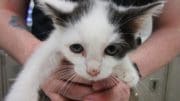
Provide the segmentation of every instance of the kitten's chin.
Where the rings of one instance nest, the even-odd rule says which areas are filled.
[[[103,75],[99,75],[97,76],[93,76],[95,77],[91,76],[82,77],[82,78],[89,81],[90,82],[97,82],[105,80],[109,78],[110,78],[111,75],[101,76]]]

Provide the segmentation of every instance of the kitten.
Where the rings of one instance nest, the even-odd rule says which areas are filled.
[[[117,84],[116,79],[122,80],[127,83],[130,87],[134,87],[138,82],[140,78],[138,72],[136,68],[130,60],[127,55],[128,52],[136,48],[138,45],[137,39],[142,36],[142,41],[145,41],[150,34],[152,30],[152,16],[157,15],[162,8],[164,4],[162,1],[155,2],[153,3],[138,7],[134,6],[125,7],[117,4],[110,0],[37,0],[39,5],[46,15],[47,14],[53,20],[55,29],[52,31],[50,36],[37,51],[33,54],[25,65],[22,71],[15,82],[5,100],[6,101],[38,101],[38,93],[40,86],[51,73],[60,66],[62,68],[62,72],[66,72],[61,75],[68,80],[72,80],[82,78],[89,81],[96,81],[103,80],[108,78]],[[67,63],[63,62],[61,61],[66,61]]]

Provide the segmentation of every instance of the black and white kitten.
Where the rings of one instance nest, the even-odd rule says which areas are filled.
[[[129,86],[134,87],[138,82],[140,78],[136,69],[133,64],[130,60],[127,55],[128,52],[137,47],[137,38],[141,37],[144,42],[151,33],[152,29],[152,16],[158,14],[162,8],[164,4],[162,1],[160,1],[137,7],[133,6],[125,7],[117,4],[110,0],[37,0],[39,5],[45,14],[49,15],[53,20],[55,29],[52,31],[50,36],[37,51],[33,54],[25,65],[22,71],[15,82],[5,100],[6,101],[38,101],[38,93],[40,86],[51,73],[60,66],[62,66],[62,71],[66,72],[61,76],[65,75],[69,80],[73,80],[78,78],[82,78],[89,81],[96,81],[103,80],[110,77],[122,80],[128,84]],[[59,61],[69,61],[67,66]]]

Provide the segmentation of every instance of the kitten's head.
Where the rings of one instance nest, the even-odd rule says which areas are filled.
[[[146,17],[155,15],[163,7],[163,2],[157,2],[142,6],[138,7],[125,7],[117,5],[113,1],[109,0],[39,0],[40,5],[46,14],[50,15],[53,20],[55,27],[55,34],[60,34],[61,38],[60,45],[61,50],[65,58],[69,61],[74,65],[74,71],[80,76],[86,79],[91,80],[101,80],[108,77],[113,74],[114,68],[119,66],[126,55],[132,49],[136,48],[137,44],[136,40],[138,32],[142,27],[142,24],[146,18]]]

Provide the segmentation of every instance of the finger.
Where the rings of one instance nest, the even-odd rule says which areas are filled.
[[[85,96],[90,94],[94,92],[93,91],[91,87],[89,86],[82,85],[73,83],[72,82],[71,86],[72,87],[67,90],[65,86],[62,90],[61,88],[61,95],[65,90],[66,92],[67,93],[63,96],[67,96],[66,97],[71,99],[80,100]]]
[[[60,80],[54,79],[48,79],[42,86],[43,91],[47,94],[47,93],[51,92],[58,93],[60,89],[61,85],[62,87],[62,82]]]
[[[78,100],[87,95],[92,93],[93,91],[91,87],[91,86],[82,85],[74,83],[70,82],[72,83],[66,84],[66,82],[65,81],[54,79],[56,80],[52,79],[54,80],[49,80],[44,86],[43,84],[43,89],[45,92],[47,96],[51,96],[48,94],[59,94],[59,95],[61,94],[66,97],[69,98]],[[50,86],[49,84],[50,81]]]
[[[93,94],[86,97],[85,97],[84,101],[128,101],[129,99],[130,94],[129,87],[123,83],[120,82],[119,84],[112,89],[101,92],[98,92]]]

